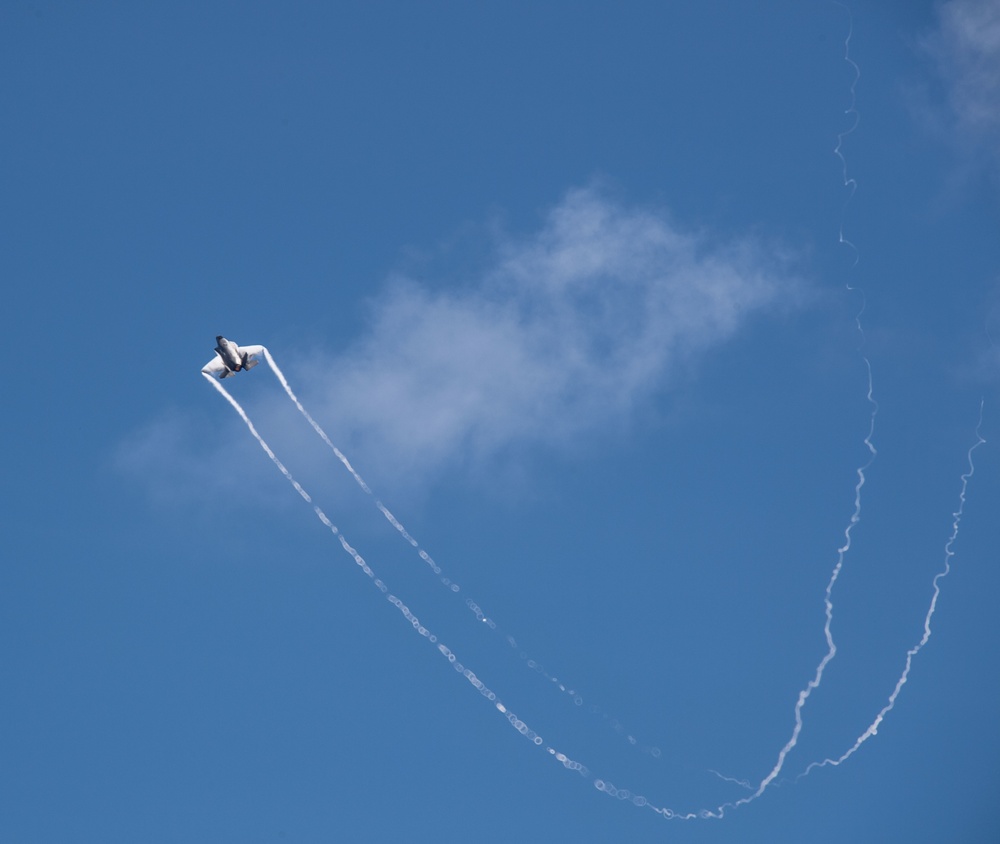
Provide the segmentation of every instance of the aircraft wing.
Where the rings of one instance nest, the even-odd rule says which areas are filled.
[[[246,368],[249,369],[257,365],[264,349],[264,345],[248,345],[239,347],[241,353],[243,353],[249,356],[249,362]]]
[[[235,374],[228,369],[222,360],[221,356],[217,355],[202,368],[202,372],[223,379]]]

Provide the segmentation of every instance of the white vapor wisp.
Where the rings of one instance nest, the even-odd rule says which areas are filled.
[[[370,468],[377,462],[391,467],[396,483],[405,472],[432,472],[457,459],[485,460],[513,446],[534,444],[565,445],[585,434],[626,423],[634,409],[689,368],[699,355],[726,341],[754,315],[799,304],[803,287],[784,252],[748,239],[719,245],[704,235],[679,231],[662,211],[624,207],[594,189],[572,190],[547,216],[539,232],[520,238],[502,238],[488,267],[458,290],[433,290],[400,276],[374,304],[370,332],[345,353],[303,373],[310,404]]]

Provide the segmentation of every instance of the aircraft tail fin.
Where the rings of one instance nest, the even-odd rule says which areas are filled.
[[[248,370],[258,365],[260,361],[254,358],[249,355],[244,355],[242,361],[243,369]]]

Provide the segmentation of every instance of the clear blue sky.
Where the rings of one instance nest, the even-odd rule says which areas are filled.
[[[67,3],[9,0],[0,9],[0,253],[6,347],[4,506],[0,518],[0,837],[9,842],[614,842],[995,842],[1000,834],[998,627],[1000,521],[1000,8],[994,0],[835,2],[432,3]],[[365,495],[263,366],[225,382],[279,458],[407,608],[542,739],[525,739],[378,590],[259,448],[237,415],[199,375],[218,334],[268,348],[307,408],[375,490]],[[936,574],[953,551],[926,643],[880,729],[843,762],[797,778],[813,762],[843,757],[885,706],[923,630]],[[854,513],[859,513],[831,598],[835,655],[796,719],[796,701],[824,660],[824,595]],[[757,798],[717,819],[667,820],[636,801],[682,813],[713,811],[757,792],[782,757],[781,770]],[[382,500],[443,570],[437,575],[378,512]],[[949,547],[982,402],[981,436],[957,534]],[[857,510],[854,498],[872,416],[866,360],[878,409]],[[555,752],[586,765],[587,777],[561,766]],[[601,781],[629,791],[624,800],[600,792]],[[499,627],[476,621],[473,600]]]

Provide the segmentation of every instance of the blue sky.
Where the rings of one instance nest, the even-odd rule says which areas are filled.
[[[995,671],[1000,419],[1000,7],[994,2],[555,3],[12,3],[0,8],[0,231],[8,355],[0,612],[3,727],[0,731],[0,828],[10,841],[811,841],[996,841],[1000,688]],[[218,334],[268,348],[298,398],[374,491],[364,493],[264,366],[225,382],[269,446],[340,533],[327,529],[258,446],[239,417],[199,375]],[[888,703],[923,627],[946,559],[928,639],[878,730],[839,766],[807,767],[848,753]],[[837,655],[827,662],[824,595],[834,573],[830,629]],[[649,807],[685,814],[724,810],[722,819],[669,820]],[[379,512],[380,501],[420,544],[413,548]],[[388,593],[355,564],[338,537],[361,555]],[[452,671],[440,642],[475,676]],[[514,730],[496,700],[528,726]]]

